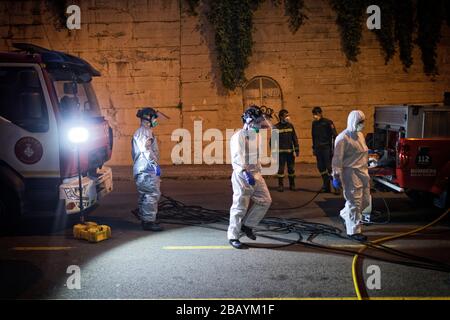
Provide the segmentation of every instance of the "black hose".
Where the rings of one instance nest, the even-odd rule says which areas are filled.
[[[257,248],[277,249],[297,245],[318,249],[340,253],[346,255],[353,255],[358,254],[364,257],[407,266],[446,272],[450,272],[450,266],[442,262],[411,254],[382,245],[369,242],[361,242],[354,240],[342,235],[342,230],[331,225],[307,221],[298,218],[268,217],[260,221],[260,225],[264,229],[258,228],[255,232],[258,236],[284,243],[280,245],[255,245],[245,244],[250,247]],[[164,195],[159,205],[158,219],[163,223],[182,225],[203,227],[217,230],[226,231],[229,223],[228,211],[209,209],[199,206],[191,206]],[[310,238],[320,235],[331,236],[347,240],[352,240],[365,245],[378,252],[408,260],[394,260],[383,257],[367,254],[361,254],[354,250],[333,247],[303,240],[303,236],[308,234]],[[267,232],[274,233],[281,235],[292,234],[296,234],[296,240],[293,240],[266,234]],[[299,206],[290,208],[281,208],[277,210],[292,210],[302,208],[314,200],[319,193],[316,193],[313,199]],[[213,225],[217,224],[225,226],[224,229]]]

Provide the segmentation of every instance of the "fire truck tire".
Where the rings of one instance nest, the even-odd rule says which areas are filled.
[[[0,187],[0,229],[8,228],[16,225],[20,218],[19,212],[20,208],[20,203],[18,197],[12,192],[4,187]]]
[[[414,204],[419,206],[422,207],[427,207],[433,204],[433,198],[432,194],[415,190],[406,190],[405,193],[414,203]]]

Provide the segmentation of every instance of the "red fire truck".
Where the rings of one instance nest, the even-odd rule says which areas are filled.
[[[442,105],[402,105],[400,106],[381,106],[375,108],[374,133],[368,135],[367,140],[370,151],[369,158],[369,171],[376,186],[382,189],[388,189],[397,192],[403,192],[415,201],[429,204],[433,202],[436,207],[444,208],[449,205],[450,147],[450,106]]]
[[[99,198],[112,191],[112,176],[111,169],[103,165],[111,156],[113,141],[112,131],[107,121],[102,117],[95,93],[91,83],[92,77],[99,76],[99,72],[83,59],[61,52],[50,50],[30,44],[20,43],[14,45],[16,52],[0,53],[0,135],[1,139],[0,156],[0,223],[28,215],[69,214],[80,212],[77,156],[74,146],[68,139],[68,132],[73,127],[84,127],[89,134],[89,138],[79,149],[82,180],[82,200],[85,209],[93,206]]]

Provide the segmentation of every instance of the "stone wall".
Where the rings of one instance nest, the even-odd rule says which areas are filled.
[[[240,118],[243,108],[243,93],[241,88],[229,93],[222,87],[214,52],[213,35],[203,15],[191,16],[186,12],[187,4],[176,0],[78,0],[71,3],[81,6],[81,30],[69,31],[65,29],[57,30],[44,1],[0,1],[0,51],[11,50],[11,42],[29,42],[42,46],[75,54],[89,61],[102,72],[102,77],[93,79],[103,113],[114,128],[115,144],[111,165],[130,165],[130,139],[138,124],[135,114],[139,107],[153,105],[169,116],[171,120],[161,123],[157,130],[163,164],[171,163],[171,151],[176,142],[171,142],[171,132],[178,128],[192,129],[194,120],[203,120],[203,131],[209,128],[230,129],[241,126]],[[248,79],[258,76],[268,76],[281,86],[284,107],[289,110],[300,139],[301,155],[298,161],[312,162],[310,131],[312,106],[322,105],[326,116],[334,120],[338,130],[345,129],[347,113],[354,108],[362,109],[369,119],[366,131],[372,126],[373,106],[383,104],[442,103],[443,93],[450,88],[450,31],[447,25],[443,27],[443,35],[438,51],[438,62],[440,73],[433,81],[423,73],[419,49],[414,50],[414,63],[408,74],[404,72],[398,54],[388,65],[384,64],[383,54],[374,34],[365,29],[358,63],[348,65],[342,51],[335,14],[326,0],[306,0],[309,18],[295,35],[290,32],[283,6],[275,7],[267,0],[255,14],[254,52],[246,74]]]

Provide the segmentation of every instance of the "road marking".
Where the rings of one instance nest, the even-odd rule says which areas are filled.
[[[11,248],[11,250],[16,251],[54,251],[69,250],[73,248],[74,247],[60,247],[54,246],[56,247],[15,247]]]
[[[450,300],[450,296],[445,297],[445,296],[443,297],[370,297],[370,300]]]
[[[357,297],[284,297],[276,297],[270,298],[264,297],[266,298],[194,298],[188,299],[184,298],[180,298],[162,299],[163,300],[357,300]],[[437,297],[371,297],[370,300],[450,300],[450,296],[439,296]]]
[[[166,246],[162,248],[165,250],[215,250],[228,249],[232,249],[232,247],[230,246]]]

